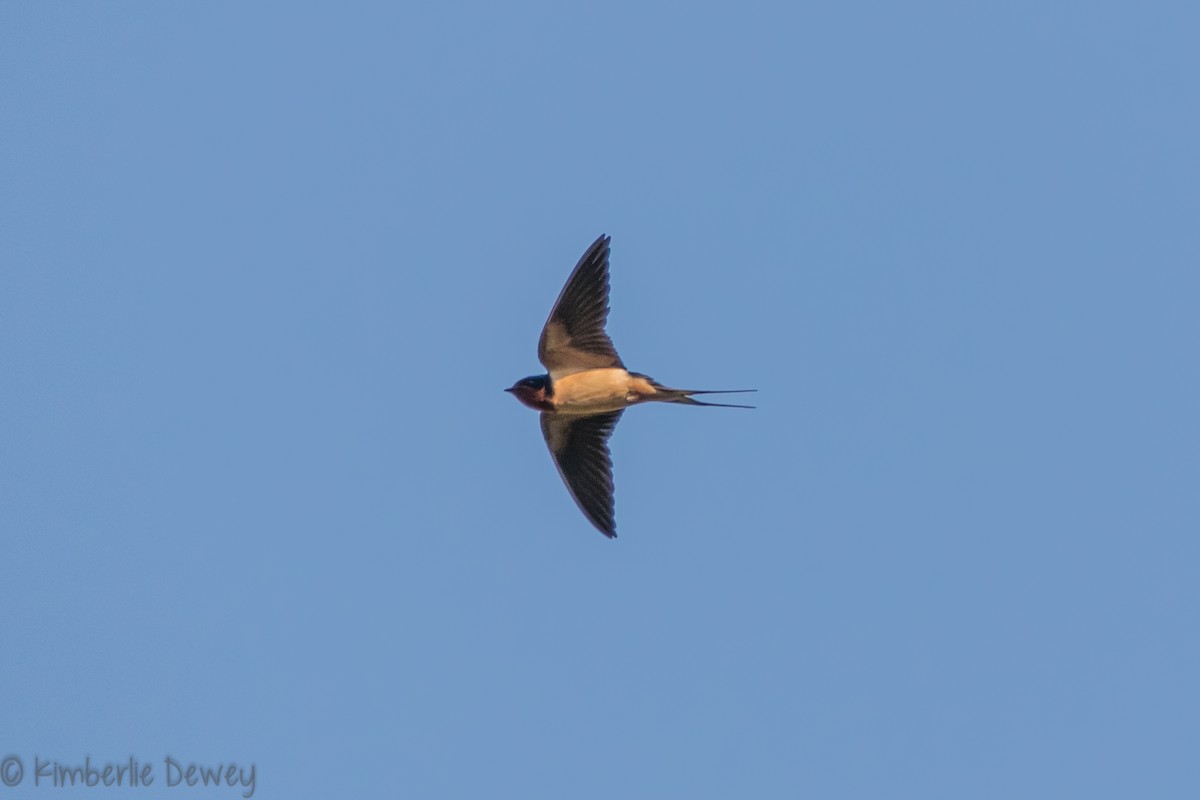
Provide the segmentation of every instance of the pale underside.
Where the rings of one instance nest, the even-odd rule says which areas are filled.
[[[554,406],[554,413],[584,415],[595,414],[618,410],[652,398],[656,393],[655,387],[644,377],[631,374],[623,368],[598,368],[571,373],[553,380],[553,394],[550,399]]]

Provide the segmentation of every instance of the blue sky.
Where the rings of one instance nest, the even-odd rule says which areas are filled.
[[[1186,3],[496,4],[9,4],[0,7],[0,733],[0,750],[21,757],[27,777],[5,797],[54,793],[30,784],[34,760],[118,762],[254,763],[258,797],[835,798],[1189,797],[1200,791],[1200,587],[1200,368],[1200,112],[1195,102],[1198,11]],[[613,235],[611,333],[627,365],[673,386],[760,388],[756,412],[650,406],[628,412],[614,436],[619,540],[605,541],[576,511],[543,447],[536,416],[500,390],[535,371],[539,328],[575,260],[600,232]],[[161,788],[162,796],[239,797],[242,790]]]

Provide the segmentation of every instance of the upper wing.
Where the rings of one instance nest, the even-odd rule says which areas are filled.
[[[541,413],[541,424],[544,437],[560,475],[581,511],[605,536],[616,537],[615,525],[611,455],[607,443],[623,411],[619,410],[585,417],[545,413]]]
[[[605,330],[608,309],[609,287],[608,264],[610,236],[601,235],[583,255],[562,290],[543,329],[538,345],[538,357],[553,379],[588,369],[624,366]]]

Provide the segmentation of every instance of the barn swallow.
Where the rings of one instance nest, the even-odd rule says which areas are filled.
[[[685,390],[666,387],[646,375],[626,369],[605,329],[609,306],[609,270],[610,237],[602,234],[586,251],[567,280],[543,328],[538,345],[538,358],[549,373],[525,378],[504,391],[512,393],[523,404],[541,412],[541,431],[563,482],[585,517],[607,537],[615,537],[612,465],[608,442],[625,408],[647,402],[664,402],[690,405],[750,408],[754,406],[704,402],[694,399],[693,395],[750,392],[757,390]]]

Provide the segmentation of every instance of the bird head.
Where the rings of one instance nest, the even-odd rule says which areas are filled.
[[[547,410],[553,407],[548,398],[550,397],[551,387],[548,375],[525,377],[504,391],[511,393],[521,402],[527,406],[539,410]]]

